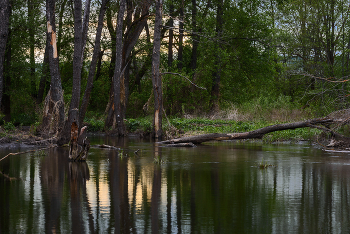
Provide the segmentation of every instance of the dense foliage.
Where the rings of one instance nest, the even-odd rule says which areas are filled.
[[[163,4],[161,59],[160,71],[162,75],[163,105],[166,116],[181,117],[187,114],[195,115],[214,114],[218,111],[235,106],[245,110],[259,106],[273,106],[283,100],[283,106],[275,108],[307,109],[314,114],[323,115],[333,110],[347,107],[349,88],[347,84],[350,68],[350,38],[349,1],[325,0],[320,1],[282,0],[234,0],[183,0],[179,1],[165,0]],[[9,31],[4,62],[4,86],[2,104],[3,119],[18,124],[33,124],[40,121],[42,103],[49,89],[50,78],[45,71],[44,57],[46,45],[45,0],[12,0]],[[154,100],[152,92],[151,68],[152,48],[155,16],[155,3],[148,5],[147,22],[132,48],[129,57],[124,58],[122,64],[125,82],[120,89],[124,96],[125,119],[131,119],[128,126],[134,130],[132,119],[148,116],[152,113]],[[95,121],[100,130],[106,117],[105,110],[111,99],[112,81],[115,61],[116,25],[119,2],[112,1],[107,4],[101,41],[101,46],[88,109],[87,121],[93,120],[92,116],[99,116]],[[74,46],[74,20],[73,1],[56,0],[57,43],[64,100],[66,109],[72,98]],[[84,54],[83,68],[81,74],[81,97],[83,96],[88,77],[101,2],[92,0],[88,36]],[[141,7],[146,0],[127,0],[126,13],[124,14],[123,43],[131,45],[134,26],[141,15]]]

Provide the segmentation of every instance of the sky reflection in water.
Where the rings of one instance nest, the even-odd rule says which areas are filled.
[[[101,138],[90,138],[93,144],[108,144],[123,148],[123,151],[91,148],[87,163],[74,163],[68,161],[68,149],[62,148],[49,149],[46,155],[34,154],[14,155],[0,161],[0,171],[14,179],[11,180],[0,174],[0,233],[28,232],[33,233],[69,232],[78,233],[191,233],[326,233],[349,233],[350,203],[350,156],[337,152],[325,152],[306,144],[294,145],[263,145],[259,143],[242,143],[228,142],[214,143],[194,148],[169,148],[159,147],[153,143],[134,139]],[[260,170],[257,165],[262,162],[277,165]],[[0,159],[9,152],[4,148],[0,153]],[[154,158],[160,158],[163,163],[159,164],[154,162]],[[138,157],[133,153],[139,148]]]

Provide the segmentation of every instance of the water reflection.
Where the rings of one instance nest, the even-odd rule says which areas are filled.
[[[9,157],[0,162],[0,170],[4,173],[20,179],[11,181],[0,175],[0,233],[26,232],[35,233],[221,233],[348,233],[350,229],[350,162],[347,155],[336,153],[328,153],[305,145],[271,146],[253,146],[230,143],[203,146],[192,149],[163,148],[155,144],[132,140],[111,140],[108,144],[125,149],[121,151],[102,149],[91,149],[87,162],[71,162],[67,161],[68,149],[62,148],[51,149],[47,156],[27,155]],[[263,160],[278,166],[264,170],[258,169],[256,164]],[[138,156],[132,154],[136,149],[140,149]],[[158,159],[161,163],[155,163]]]
[[[42,160],[40,167],[40,177],[42,189],[42,196],[45,212],[44,210],[45,218],[45,233],[57,233],[60,229],[60,222],[63,191],[65,180],[65,175],[68,170],[68,161],[66,157],[64,157],[64,151],[61,149],[54,148],[56,149],[52,149],[49,155]]]

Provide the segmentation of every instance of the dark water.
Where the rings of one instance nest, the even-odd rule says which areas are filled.
[[[32,153],[10,156],[0,162],[0,233],[244,233],[350,233],[350,155],[343,153],[325,152],[307,144],[264,145],[260,143],[245,143],[225,142],[209,144],[194,148],[168,148],[158,147],[153,143],[135,139],[91,138],[93,144],[106,144],[122,147],[122,151],[92,148],[86,163],[75,163],[67,161],[68,153],[67,148],[55,148],[48,150],[46,154]],[[277,166],[262,170],[256,166],[263,161]],[[0,159],[10,151],[3,149],[0,153]],[[155,156],[164,162],[160,164],[155,163]],[[139,149],[138,156],[133,153]]]

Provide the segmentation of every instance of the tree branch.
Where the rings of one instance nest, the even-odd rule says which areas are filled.
[[[164,72],[160,74],[164,75],[162,74],[168,74],[177,75],[182,77],[189,81],[190,83],[196,87],[201,89],[206,90],[206,88],[198,86],[194,83],[188,78],[178,73],[170,72]]]

